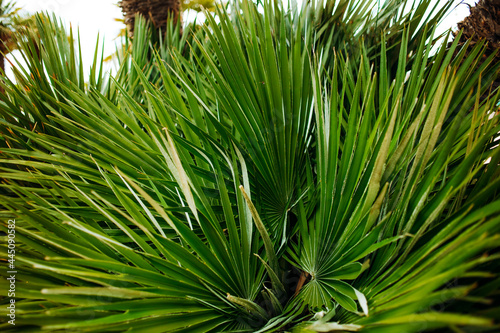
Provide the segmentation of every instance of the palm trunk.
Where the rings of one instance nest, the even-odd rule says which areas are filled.
[[[475,6],[470,8],[470,15],[458,24],[458,29],[464,29],[459,41],[459,45],[463,45],[465,42],[470,41],[471,47],[481,40],[486,40],[487,44],[484,59],[488,58],[492,53],[496,52],[495,63],[500,61],[500,48],[500,0],[479,0]],[[492,90],[500,86],[500,80],[498,79],[492,84]]]
[[[2,35],[0,38],[0,63],[1,75],[5,75],[5,55],[7,50],[6,49],[5,44],[7,40],[6,36],[7,35],[3,34]],[[3,79],[1,83],[0,81],[0,93],[2,93],[5,91],[3,85]]]
[[[495,50],[500,49],[500,0],[480,0],[475,6],[470,8],[470,15],[463,20],[462,22],[458,23],[458,28],[463,29],[463,33],[459,42],[465,42],[466,40],[470,40],[472,45],[483,39],[488,42],[488,50],[490,54]],[[500,57],[498,53],[496,57]]]
[[[153,24],[157,28],[165,32],[167,21],[171,19],[176,23],[182,19],[181,10],[181,4],[180,0],[122,0],[119,4],[123,12],[130,36],[133,36],[135,20],[135,15],[140,14]]]
[[[0,65],[1,73],[4,74],[5,74],[5,58],[3,54],[4,53],[0,53]],[[4,88],[2,83],[0,83],[0,93],[2,93],[4,92]]]
[[[0,34],[0,68],[2,71],[2,73],[5,73],[5,54],[8,52],[7,47],[8,44],[11,39],[10,35],[4,32]]]

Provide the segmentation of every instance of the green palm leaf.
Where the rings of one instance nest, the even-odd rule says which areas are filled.
[[[4,78],[0,125],[3,141],[0,156],[2,220],[16,218],[16,329],[58,331],[71,329],[84,331],[205,332],[325,332],[329,331],[408,332],[478,327],[495,331],[494,305],[481,312],[469,311],[466,302],[488,303],[499,287],[492,273],[498,265],[500,216],[497,136],[500,128],[497,110],[500,92],[488,91],[500,68],[493,55],[485,59],[482,42],[469,51],[434,35],[433,23],[440,21],[452,3],[432,8],[429,1],[418,2],[406,16],[404,1],[386,1],[377,17],[372,15],[370,1],[351,1],[304,4],[302,9],[266,2],[259,6],[244,0],[216,10],[217,19],[209,15],[204,27],[181,28],[170,24],[164,41],[155,40],[144,20],[137,19],[131,52],[118,59],[120,66],[115,77],[103,72],[97,52],[89,79],[84,78],[81,58],[57,21],[41,15],[36,22],[40,36],[18,41],[29,68],[16,71],[17,84]],[[454,301],[455,306],[439,312],[439,305]],[[2,245],[2,255],[8,258],[8,246]],[[13,329],[8,322],[1,329]]]

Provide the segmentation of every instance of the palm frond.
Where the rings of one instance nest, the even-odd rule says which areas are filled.
[[[261,6],[245,1],[235,3],[236,13],[217,7],[217,20],[209,14],[203,30],[170,24],[163,39],[156,40],[145,20],[137,19],[131,51],[119,59],[119,72],[112,77],[102,71],[102,57],[97,56],[86,79],[79,52],[55,18],[37,17],[38,36],[18,42],[29,68],[16,70],[17,83],[6,80],[0,105],[2,145],[0,156],[2,219],[16,219],[17,329],[59,331],[71,329],[93,332],[134,330],[165,332],[321,332],[335,330],[373,332],[403,332],[467,327],[495,330],[493,310],[475,313],[460,305],[468,301],[484,302],[499,286],[491,268],[498,267],[500,188],[498,137],[500,91],[488,91],[500,68],[493,55],[484,59],[485,45],[481,42],[468,50],[435,36],[431,25],[440,20],[451,4],[435,7],[428,18],[421,17],[432,5],[427,1],[417,2],[408,15],[403,11],[408,2],[390,1],[383,5],[383,15],[371,17],[372,1],[304,4],[304,8],[287,9],[279,3],[264,2]],[[456,305],[443,312],[438,307],[453,301]],[[345,30],[328,31],[340,21]]]

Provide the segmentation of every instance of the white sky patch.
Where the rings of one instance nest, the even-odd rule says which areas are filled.
[[[89,70],[93,60],[98,34],[101,43],[104,37],[104,57],[115,52],[116,43],[120,41],[115,39],[124,27],[123,23],[114,21],[117,18],[122,18],[121,9],[117,6],[118,0],[17,0],[17,6],[23,8],[23,13],[33,13],[41,11],[46,11],[54,13],[62,19],[68,31],[71,22],[75,36],[77,27],[79,27],[84,69]],[[458,5],[453,11],[444,21],[437,33],[442,32],[451,27],[456,29],[456,24],[469,14],[469,7],[467,4],[473,5],[474,1],[470,0],[466,0],[461,2],[457,1]],[[184,14],[184,22],[192,22],[197,16],[199,21],[203,21],[203,14],[198,14],[192,10]],[[6,73],[11,79],[13,76],[8,61],[6,61]],[[19,52],[15,51],[6,58],[12,61],[13,57],[20,59]]]
[[[70,23],[73,28],[73,32],[75,37],[77,36],[77,29],[79,30],[82,49],[82,53],[84,69],[88,72],[92,64],[97,41],[98,33],[100,42],[100,51],[102,48],[102,42],[104,37],[104,53],[105,57],[115,52],[115,44],[120,41],[115,39],[124,27],[123,23],[114,21],[117,18],[122,18],[121,10],[117,5],[116,0],[17,0],[17,7],[23,8],[22,13],[27,13],[46,12],[53,13],[62,20],[68,33],[69,32]],[[11,62],[14,57],[19,60],[21,58],[17,50],[7,56]],[[6,74],[13,79],[13,75],[7,60],[6,63]]]

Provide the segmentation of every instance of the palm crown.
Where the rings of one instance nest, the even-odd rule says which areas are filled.
[[[2,219],[16,218],[17,329],[50,330],[177,332],[327,332],[332,331],[413,332],[462,326],[494,330],[494,304],[475,313],[464,300],[481,303],[497,291],[498,282],[487,272],[498,266],[499,227],[499,149],[494,149],[500,126],[496,111],[499,93],[488,89],[499,71],[494,54],[483,60],[484,42],[477,43],[472,50],[457,47],[458,39],[449,45],[447,36],[434,36],[434,27],[453,4],[430,7],[430,1],[417,2],[408,14],[405,1],[386,1],[374,15],[372,1],[315,2],[285,7],[279,2],[256,5],[245,0],[217,10],[217,20],[209,14],[204,27],[168,24],[164,38],[157,38],[142,18],[136,20],[132,52],[120,58],[119,72],[112,77],[102,71],[97,51],[89,78],[84,77],[79,52],[55,19],[39,16],[36,23],[40,35],[18,41],[28,61],[28,70],[16,69],[17,85],[7,80],[0,107],[2,143]]]
[[[14,50],[17,46],[14,35],[16,31],[23,31],[29,26],[33,27],[33,17],[22,16],[18,14],[20,8],[15,8],[17,2],[0,0],[0,68],[4,73],[5,69],[5,55]]]

